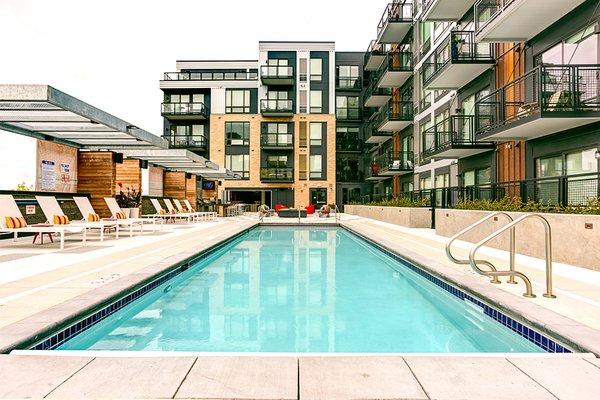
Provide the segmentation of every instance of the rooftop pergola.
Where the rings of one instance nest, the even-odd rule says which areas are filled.
[[[235,174],[221,168],[216,164],[190,151],[182,149],[169,149],[168,141],[48,85],[10,85],[0,85],[0,129],[42,140],[50,141],[77,148],[81,151],[111,151],[121,153],[128,158],[140,159],[169,170],[185,172],[218,179],[235,178]]]

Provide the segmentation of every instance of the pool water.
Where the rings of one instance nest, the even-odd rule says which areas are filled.
[[[237,352],[542,352],[540,348],[485,315],[479,307],[457,298],[346,230],[340,228],[260,227],[245,234],[164,284],[63,344],[58,350],[116,350]]]

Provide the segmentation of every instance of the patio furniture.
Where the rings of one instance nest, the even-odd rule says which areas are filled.
[[[330,207],[327,205],[323,205],[317,212],[318,217],[324,217],[328,218],[330,215],[330,211],[331,213]]]
[[[156,222],[160,220],[160,228],[162,231],[164,219],[159,217],[125,218],[118,218],[127,215],[122,210],[118,204],[115,198],[111,197],[105,197],[104,200],[108,207],[111,213],[112,217],[116,219],[121,225],[130,227],[130,237],[133,226],[138,224],[141,225],[140,232],[143,232],[143,225],[144,223],[153,225],[153,231],[156,232]]]
[[[311,204],[310,204],[305,208],[308,215],[311,215],[315,213],[315,205]]]
[[[208,220],[213,220],[217,218],[217,212],[211,211],[203,211],[204,215],[205,213]],[[192,206],[189,200],[188,199],[184,199],[183,201],[187,209],[192,212],[196,212],[196,211]]]
[[[152,214],[141,217],[149,217],[164,218],[168,220],[173,221],[176,219],[182,219],[186,220],[188,224],[193,220],[193,216],[189,214],[177,214],[173,208],[173,211],[165,211],[160,204],[156,198],[151,198],[150,200],[152,204],[156,211],[156,214]],[[171,208],[173,207],[171,203]]]
[[[12,228],[7,226],[7,218],[13,218],[25,221],[21,212],[12,195],[0,195],[0,232],[12,233],[15,241],[18,237],[18,233],[33,233],[35,238],[44,234],[50,235],[54,233],[60,235],[60,249],[64,250],[64,239],[66,233],[77,233],[81,232],[83,234],[82,243],[86,244],[86,229],[82,227],[65,225],[66,226],[54,226],[46,224],[28,225],[26,224],[18,228]]]

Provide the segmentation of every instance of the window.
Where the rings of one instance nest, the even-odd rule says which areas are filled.
[[[340,119],[349,120],[356,120],[360,119],[359,98],[358,96],[336,96],[336,118]]]
[[[435,187],[438,188],[444,188],[449,187],[449,179],[450,177],[449,173],[445,173],[441,174],[441,173],[435,175]]]
[[[413,182],[411,181],[404,181],[406,182],[402,182],[401,189],[402,193],[407,193],[413,191]]]
[[[337,86],[340,88],[360,88],[360,75],[358,66],[352,65],[354,66],[337,66]]]
[[[361,151],[361,141],[359,135],[359,128],[355,127],[336,127],[336,139],[337,147],[336,145],[338,151]]]
[[[266,130],[266,135],[263,131],[263,144],[272,146],[279,145],[292,145],[292,136],[289,132],[289,125],[286,123],[267,123]]]
[[[288,92],[284,91],[268,91],[267,94],[267,99],[280,100],[284,100],[288,99]]]
[[[594,173],[598,172],[598,161],[595,157],[596,148],[579,150],[555,156],[540,158],[536,159],[536,177],[540,178],[567,175],[574,175],[579,174]]]
[[[170,141],[173,146],[180,147],[202,147],[206,146],[206,140],[204,133],[205,125],[170,125]]]
[[[420,125],[421,136],[423,144],[423,148],[422,151],[424,150],[428,150],[432,149],[435,144],[434,137],[431,135],[426,135],[425,132],[429,129],[431,128],[432,124],[431,120],[428,121]]]
[[[250,90],[246,89],[226,89],[226,102],[225,113],[250,113]]]
[[[250,176],[250,157],[247,153],[243,155],[226,155],[226,168],[230,170],[235,173],[240,174],[244,179],[248,179]]]
[[[310,125],[310,146],[322,146],[323,123],[319,122],[311,122]]]
[[[427,177],[425,178],[421,178],[420,181],[420,189],[423,190],[431,189],[431,177]]]
[[[309,157],[310,171],[310,178],[313,179],[318,179],[322,178],[322,155],[310,155]]]
[[[581,64],[596,64],[600,62],[600,53],[599,34],[595,32],[595,25],[590,25],[564,40],[536,57],[536,63],[555,64],[570,64],[574,65]]]
[[[267,59],[267,67],[263,69],[263,70],[267,76],[278,76],[283,77],[290,76],[292,72],[288,65],[288,59]]]
[[[487,167],[488,168],[483,168],[466,171],[462,174],[463,182],[463,186],[483,185],[491,183],[491,168]]]
[[[311,90],[310,93],[310,112],[313,113],[321,113],[323,112],[322,105],[322,91],[318,90]]]
[[[311,58],[310,61],[310,80],[313,81],[321,81],[322,79],[322,59],[318,58]]]
[[[171,94],[165,96],[165,100],[167,100],[171,103],[204,103],[204,94]]]
[[[250,122],[226,122],[225,125],[226,145],[249,145],[250,133]]]
[[[300,90],[299,93],[299,113],[307,113],[307,91],[305,90]]]
[[[301,58],[299,61],[299,75],[300,82],[306,82],[307,80],[307,71],[308,67],[306,58]]]
[[[287,166],[287,161],[288,157],[285,155],[270,155],[268,156],[267,157],[267,167],[270,168],[286,168]]]

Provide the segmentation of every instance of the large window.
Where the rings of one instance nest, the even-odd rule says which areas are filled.
[[[321,179],[323,176],[322,155],[310,155],[309,159],[310,169],[310,178],[313,179]]]
[[[321,122],[311,122],[310,125],[310,146],[321,146],[323,143],[323,123]]]
[[[361,145],[361,141],[359,135],[359,127],[336,127],[336,137],[337,151],[359,151],[362,149]]]
[[[340,119],[349,120],[356,120],[360,119],[359,96],[336,96],[336,118]]]
[[[250,90],[246,89],[226,89],[226,102],[225,113],[250,113]]]
[[[226,168],[230,170],[235,173],[240,174],[244,179],[248,179],[250,176],[250,157],[247,153],[243,155],[226,155]]]
[[[318,58],[313,58],[315,59],[310,59],[310,80],[313,81],[321,81],[322,79],[322,59]]]
[[[204,133],[205,125],[170,125],[170,137],[169,139],[172,145],[176,147],[203,147],[207,145]]]
[[[289,123],[267,123],[266,130],[266,135],[263,131],[263,144],[275,146],[276,145],[292,145],[292,136],[289,132]]]
[[[482,185],[489,184],[491,181],[491,170],[490,166],[485,168],[482,168],[466,171],[462,174],[463,186],[467,186]]]
[[[360,76],[359,67],[355,65],[347,66],[343,66],[341,65],[337,67],[337,86],[340,88],[360,88]]]
[[[249,145],[250,135],[250,122],[225,122],[226,145]]]
[[[204,103],[205,97],[204,99],[204,94],[166,94],[165,97],[165,101],[172,103]]]
[[[286,168],[287,166],[288,155],[270,155],[268,156],[267,157],[267,167],[270,168]]]
[[[564,175],[573,175],[590,173],[594,173],[598,172],[598,159],[595,158],[596,148],[579,150],[558,155],[536,159],[536,177],[541,178],[548,177],[552,177]]]
[[[323,112],[322,103],[322,91],[320,90],[311,90],[310,93],[310,112],[313,113],[321,113]]]
[[[590,25],[552,47],[536,57],[537,63],[554,64],[571,64],[575,65],[582,64],[596,64],[600,63],[600,35],[596,32],[595,25]]]

